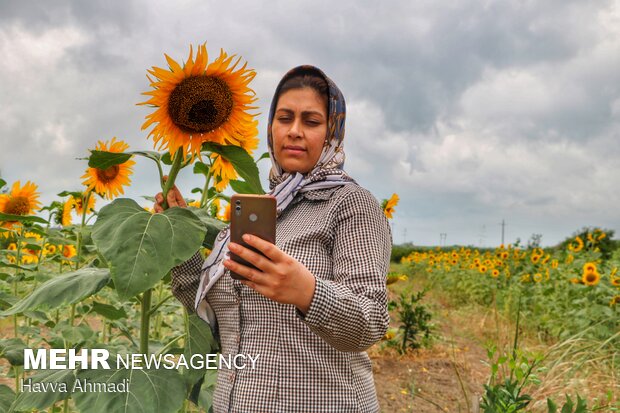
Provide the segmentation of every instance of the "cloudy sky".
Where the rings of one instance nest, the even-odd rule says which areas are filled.
[[[347,171],[381,200],[396,192],[401,198],[393,221],[394,241],[428,245],[439,244],[441,232],[447,234],[446,243],[497,246],[501,240],[500,221],[505,220],[506,243],[540,232],[544,245],[552,245],[584,226],[597,226],[620,231],[620,1],[461,0],[457,2],[419,1],[275,1],[268,3],[245,1],[50,1],[3,0],[0,7],[0,173],[7,182],[31,180],[38,184],[46,205],[62,190],[78,190],[86,163],[75,158],[86,156],[98,139],[124,138],[134,150],[153,148],[140,126],[150,109],[135,105],[148,88],[145,69],[155,66],[165,67],[164,52],[178,60],[186,57],[190,44],[206,43],[212,57],[221,49],[241,55],[258,73],[252,85],[260,99],[260,154],[265,150],[265,120],[272,93],[280,77],[290,68],[306,62],[321,67],[342,89],[348,104],[346,145]],[[140,197],[158,192],[155,167],[145,160],[138,160],[127,196],[147,205]],[[185,194],[201,183],[185,170],[177,181]],[[263,161],[263,182],[268,167]]]

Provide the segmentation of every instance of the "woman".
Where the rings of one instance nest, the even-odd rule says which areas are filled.
[[[386,282],[391,246],[390,227],[375,198],[347,175],[343,170],[344,156],[343,146],[345,113],[344,97],[334,83],[320,70],[311,66],[300,66],[286,74],[276,89],[269,116],[268,145],[273,165],[270,174],[271,194],[277,198],[278,213],[276,245],[255,237],[243,239],[266,255],[263,257],[237,244],[227,243],[227,231],[220,234],[219,243],[204,263],[198,254],[173,270],[173,292],[184,305],[218,328],[223,354],[241,354],[260,355],[255,369],[220,370],[213,402],[215,412],[375,412],[379,410],[372,374],[371,363],[364,350],[382,338],[388,326]],[[259,268],[252,269],[231,261],[225,253],[227,248]],[[181,195],[175,187],[168,195],[168,206],[186,206]],[[230,269],[249,280],[235,281],[228,275]],[[156,196],[155,211],[161,211],[162,193]]]

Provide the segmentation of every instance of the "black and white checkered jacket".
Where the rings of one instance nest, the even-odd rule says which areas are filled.
[[[370,192],[354,184],[340,187],[312,191],[298,195],[278,219],[276,244],[279,248],[305,265],[316,278],[315,293],[306,316],[293,306],[272,301],[224,274],[206,296],[217,317],[223,354],[248,354],[259,357],[255,369],[220,370],[213,401],[215,412],[375,412],[379,410],[369,358],[365,350],[383,337],[388,325],[386,282],[392,241],[390,227],[377,201]],[[172,292],[189,310],[193,308],[202,262],[198,254],[172,271]]]

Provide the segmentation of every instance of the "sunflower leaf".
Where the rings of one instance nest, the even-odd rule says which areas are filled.
[[[73,197],[77,199],[81,198],[82,197],[82,193],[78,191],[64,191],[58,194],[56,194],[60,197],[72,196]]]
[[[0,385],[0,412],[4,412],[8,411],[16,396],[12,389],[5,385]]]
[[[231,163],[239,175],[242,177],[254,194],[263,194],[265,193],[260,182],[259,171],[253,158],[241,147],[229,145],[230,146],[224,146],[209,142],[204,142],[202,148],[204,150],[218,154]]]
[[[0,189],[4,187],[6,185],[6,181],[2,179],[0,179]]]
[[[238,180],[232,180],[229,182],[231,187],[236,193],[241,194],[251,194],[253,193],[252,189],[246,182]]]
[[[30,223],[41,223],[46,224],[49,222],[44,219],[37,216],[29,215],[19,215],[0,213],[0,221],[16,221]]]
[[[175,207],[168,209],[162,213],[152,214],[130,199],[119,198],[101,209],[92,232],[92,237],[100,252],[110,265],[112,278],[119,297],[126,300],[152,287],[165,276],[170,269],[188,259],[200,248],[206,232],[205,226],[197,216],[189,209]]]
[[[7,412],[13,412],[30,411],[33,409],[45,409],[53,404],[70,396],[76,378],[75,370],[46,370],[24,380],[29,384],[45,390],[43,391],[25,391],[19,394]]]
[[[188,207],[202,222],[206,226],[207,230],[205,235],[204,240],[202,245],[207,248],[212,249],[216,238],[220,231],[228,225],[219,220],[210,216],[206,209],[197,208],[193,207]]]
[[[118,165],[124,163],[130,159],[132,155],[131,153],[113,152],[104,151],[96,150],[90,150],[91,154],[89,158],[88,167],[95,168],[105,170],[115,165]]]
[[[78,410],[94,413],[123,412],[148,413],[169,413],[176,412],[182,407],[185,394],[185,386],[182,378],[176,370],[132,369],[106,370],[102,369],[80,370],[77,375],[78,380],[93,383],[102,383],[106,387],[113,386],[118,389],[121,384],[126,384],[126,391],[106,392],[75,392],[73,396]]]
[[[5,316],[24,312],[24,311],[36,309],[52,309],[78,302],[94,294],[100,290],[109,282],[111,272],[107,269],[91,268],[83,268],[76,271],[57,276],[42,284],[28,296],[19,301],[9,309],[1,313],[0,315]]]

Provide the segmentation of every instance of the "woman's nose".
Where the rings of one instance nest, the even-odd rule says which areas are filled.
[[[288,132],[289,137],[295,138],[303,136],[302,135],[302,129],[301,120],[297,119],[290,123],[290,128]]]

